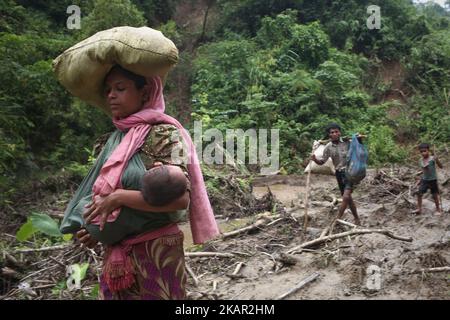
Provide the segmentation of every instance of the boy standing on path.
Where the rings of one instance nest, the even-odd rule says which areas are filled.
[[[413,212],[416,214],[422,214],[422,198],[429,188],[434,200],[437,212],[437,216],[442,214],[442,209],[439,204],[439,190],[437,181],[436,164],[439,168],[443,168],[442,164],[436,156],[430,154],[430,148],[429,144],[425,143],[421,143],[418,148],[422,156],[419,162],[419,164],[423,172],[423,175],[421,179],[418,194],[418,209]]]

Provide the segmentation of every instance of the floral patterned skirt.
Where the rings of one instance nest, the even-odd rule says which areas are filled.
[[[130,253],[135,274],[135,282],[130,288],[113,293],[109,289],[102,274],[100,281],[100,300],[175,300],[186,299],[186,290],[185,292],[186,280],[185,263],[183,245],[183,234],[180,230],[179,234],[170,235],[133,245]]]

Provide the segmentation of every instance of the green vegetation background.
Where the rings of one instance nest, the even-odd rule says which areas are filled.
[[[341,123],[346,134],[358,131],[369,135],[370,164],[378,166],[389,163],[409,161],[415,145],[420,141],[428,141],[441,150],[448,146],[450,134],[450,1],[446,9],[434,4],[416,6],[406,0],[367,1],[343,0],[326,1],[224,0],[189,1],[185,0],[132,0],[119,1],[94,0],[34,1],[0,0],[0,207],[11,205],[24,192],[38,185],[64,190],[65,181],[80,181],[94,159],[92,149],[95,139],[112,129],[109,119],[99,111],[74,98],[58,84],[51,70],[51,61],[68,47],[100,30],[121,25],[141,26],[145,25],[162,30],[180,49],[181,61],[167,81],[168,112],[189,126],[196,120],[202,120],[204,129],[215,127],[224,131],[228,128],[280,128],[280,163],[283,172],[301,172],[313,140],[323,138],[323,127],[332,120]],[[80,5],[82,18],[80,31],[66,28],[67,7],[72,4]],[[381,9],[381,30],[369,30],[366,25],[368,5],[379,5]],[[186,12],[201,19],[182,24],[178,11],[183,6],[196,8],[201,7],[200,13]]]

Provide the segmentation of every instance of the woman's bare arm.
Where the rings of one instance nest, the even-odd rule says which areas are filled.
[[[134,190],[117,189],[109,195],[104,197],[100,196],[95,196],[92,202],[85,206],[86,210],[83,215],[86,224],[88,224],[100,214],[100,229],[102,231],[107,220],[108,215],[112,213],[117,207],[126,206],[135,209],[148,212],[170,212],[185,209],[189,206],[190,194],[187,190],[184,195],[167,205],[161,206],[151,206],[145,201],[140,191]]]

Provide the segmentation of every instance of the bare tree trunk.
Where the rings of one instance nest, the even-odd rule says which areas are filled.
[[[308,215],[309,197],[310,187],[311,169],[311,161],[309,162],[310,168],[309,172],[308,170],[307,178],[305,194],[305,201],[304,206],[305,206],[304,225],[303,230],[305,234],[307,232],[308,224]]]
[[[213,0],[208,0],[207,2],[207,6],[204,17],[203,22],[202,28],[202,32],[200,37],[198,41],[199,42],[200,42],[204,41],[206,30],[207,20],[209,11],[211,7],[215,1]]]
[[[325,242],[330,241],[344,237],[355,235],[360,235],[364,234],[377,233],[382,234],[394,239],[402,241],[411,242],[414,240],[410,237],[404,237],[395,235],[391,231],[382,229],[354,229],[354,230],[336,234],[324,237],[320,237],[318,238],[304,243],[288,250],[286,253],[290,254],[300,249],[309,247],[324,243]]]

